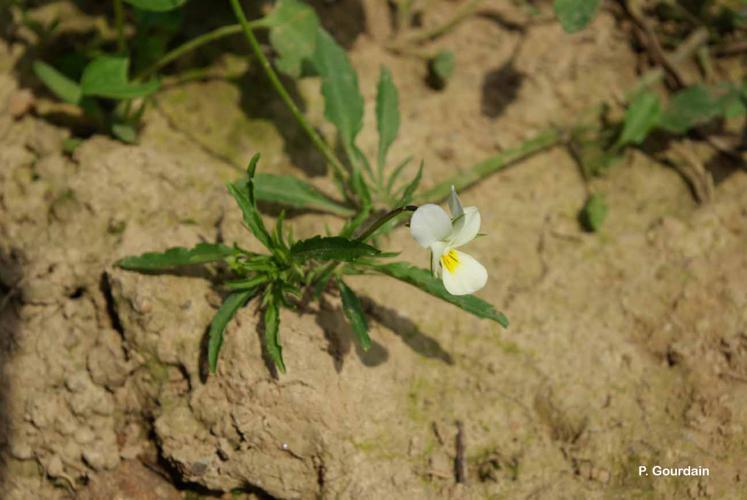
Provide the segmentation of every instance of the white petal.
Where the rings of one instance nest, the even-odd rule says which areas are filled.
[[[448,259],[447,255],[451,255],[452,260],[450,264],[442,266],[442,277],[444,285],[447,291],[453,295],[462,295],[471,294],[479,290],[485,286],[487,279],[487,272],[484,266],[468,254],[453,249],[442,256],[442,263],[444,258]]]
[[[451,193],[448,202],[449,209],[452,215],[452,219],[455,219],[459,217],[463,214],[463,209],[461,203],[457,194],[454,186],[452,184],[451,189]]]
[[[431,252],[431,270],[436,277],[441,277],[441,264],[440,260],[445,251],[447,247],[446,243],[438,241],[434,243],[430,246]]]
[[[410,225],[410,231],[415,240],[422,246],[427,248],[437,241],[442,240],[448,236],[452,230],[452,225],[449,217],[443,209],[437,205],[433,204],[426,204],[419,207],[414,213],[411,218]]]
[[[481,217],[477,207],[465,207],[463,216],[456,221],[455,221],[450,239],[450,245],[453,247],[459,247],[473,240],[479,232],[481,221]]]

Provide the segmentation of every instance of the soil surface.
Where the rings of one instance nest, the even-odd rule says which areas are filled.
[[[736,170],[717,184],[711,202],[698,206],[687,183],[674,171],[635,151],[591,187],[605,194],[611,211],[601,233],[584,233],[576,217],[590,189],[568,151],[554,147],[495,175],[461,194],[464,204],[481,207],[484,234],[469,249],[489,269],[489,283],[479,294],[511,318],[510,329],[471,317],[404,284],[373,276],[351,281],[371,316],[372,349],[360,351],[334,297],[304,313],[282,312],[280,332],[288,374],[275,378],[262,359],[255,308],[243,308],[228,328],[217,375],[205,378],[200,345],[221,299],[206,271],[154,276],[125,272],[111,266],[121,256],[220,239],[257,250],[224,186],[256,151],[263,153],[262,171],[300,175],[332,193],[324,167],[256,68],[236,55],[215,64],[240,71],[241,77],[168,84],[148,110],[140,143],[132,147],[96,134],[68,155],[62,145],[71,132],[58,117],[67,113],[29,77],[26,44],[0,41],[0,487],[5,499],[159,499],[209,497],[242,498],[743,498],[747,476],[747,173]],[[374,96],[380,63],[390,67],[400,91],[402,129],[391,155],[398,160],[410,154],[425,161],[424,188],[554,124],[566,124],[594,105],[615,99],[635,83],[637,58],[611,14],[604,12],[582,33],[569,37],[553,19],[549,3],[534,19],[518,3],[488,2],[490,14],[470,18],[432,45],[456,52],[456,71],[441,92],[426,86],[426,67],[419,58],[394,55],[384,48],[390,26],[376,2],[341,2],[317,5],[330,30],[349,47],[366,101],[366,127],[359,144],[366,153],[375,153]],[[290,221],[298,238],[342,226],[339,217],[295,213]],[[315,124],[328,135],[316,80],[309,77],[295,88]],[[637,466],[709,467],[710,477],[640,478]],[[402,227],[385,244],[413,263],[426,267],[428,258]],[[450,14],[449,2],[438,2],[422,21],[433,26]],[[68,6],[70,19],[89,19]],[[358,11],[360,25],[345,20]]]

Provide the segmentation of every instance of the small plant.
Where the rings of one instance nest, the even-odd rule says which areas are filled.
[[[282,212],[272,230],[266,227],[257,209],[254,182],[259,155],[255,155],[250,162],[246,178],[228,185],[228,189],[242,211],[244,224],[269,252],[265,254],[250,252],[237,246],[201,243],[190,249],[178,248],[121,259],[116,265],[124,269],[149,272],[167,270],[175,267],[224,261],[233,277],[220,285],[229,292],[213,320],[209,332],[208,359],[211,372],[215,372],[226,326],[238,309],[255,297],[259,300],[264,322],[264,348],[279,372],[286,372],[279,337],[279,311],[281,307],[295,308],[310,298],[317,298],[335,288],[340,293],[344,313],[364,351],[371,346],[366,317],[358,297],[345,281],[349,275],[382,274],[404,281],[481,318],[492,319],[507,328],[508,319],[480,298],[466,295],[484,286],[487,275],[485,269],[471,257],[453,249],[473,239],[479,229],[479,213],[474,206],[462,209],[457,197],[453,196],[450,204],[455,218],[450,220],[440,207],[432,205],[398,207],[376,220],[359,237],[319,236],[294,242],[291,232],[286,230]],[[411,229],[416,239],[436,250],[434,266],[443,277],[443,283],[430,272],[403,262],[388,262],[393,255],[366,243],[376,231],[398,214],[415,210]]]

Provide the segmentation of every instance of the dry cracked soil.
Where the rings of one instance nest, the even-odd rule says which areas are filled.
[[[352,281],[371,317],[372,348],[361,352],[333,297],[302,313],[282,311],[281,334],[288,374],[275,378],[262,359],[256,309],[247,306],[229,325],[217,376],[205,377],[200,355],[204,334],[221,300],[206,272],[146,276],[115,269],[111,263],[123,256],[219,238],[256,248],[224,186],[254,152],[263,152],[262,170],[303,176],[329,191],[323,165],[251,64],[238,79],[206,79],[165,86],[148,110],[139,145],[125,145],[95,134],[68,155],[62,149],[70,130],[59,123],[52,97],[21,78],[26,48],[22,43],[0,41],[0,496],[7,499],[315,498],[745,498],[747,452],[747,173],[737,170],[717,184],[712,201],[699,206],[679,174],[635,151],[593,186],[607,197],[611,212],[600,234],[583,232],[576,219],[590,189],[568,151],[557,146],[518,163],[461,194],[464,203],[482,208],[484,234],[470,249],[489,268],[490,280],[480,295],[510,316],[510,329],[476,319],[402,284],[371,276]],[[515,145],[549,125],[566,122],[591,105],[621,93],[636,81],[636,58],[611,15],[603,13],[581,34],[569,38],[555,22],[531,22],[519,4],[488,2],[495,15],[471,18],[435,43],[457,52],[457,70],[444,91],[428,88],[423,63],[382,49],[387,30],[374,2],[318,4],[333,33],[347,42],[367,102],[363,151],[374,152],[373,101],[379,64],[389,65],[400,89],[403,125],[392,156],[423,158],[425,188],[481,159]],[[652,478],[638,475],[638,465],[709,467],[710,477]],[[343,223],[330,215],[295,213],[289,220],[300,238]],[[427,257],[401,227],[385,244],[413,263],[425,265]],[[326,133],[316,79],[298,84],[309,117]],[[367,21],[360,26],[345,21],[354,6]],[[449,8],[433,8],[428,23],[447,17]],[[463,459],[464,481],[456,482],[455,463]]]

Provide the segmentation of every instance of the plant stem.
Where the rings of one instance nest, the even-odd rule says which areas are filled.
[[[220,27],[212,31],[203,34],[186,42],[170,51],[154,63],[139,73],[137,78],[144,78],[153,74],[185,54],[198,48],[221,38],[241,33],[243,27],[239,24],[235,24]],[[251,29],[256,29],[256,23],[250,23]]]
[[[564,140],[564,135],[558,129],[548,129],[536,135],[515,148],[507,149],[496,155],[480,162],[434,186],[415,198],[418,200],[434,202],[442,200],[449,196],[452,184],[458,191],[464,189],[476,183],[494,173],[501,170],[511,164],[526,158],[560,143]]]
[[[400,214],[406,211],[415,211],[418,207],[414,205],[408,205],[393,210],[387,213],[367,228],[365,232],[355,239],[361,242],[365,242],[369,238],[381,227],[395,217]]]
[[[275,90],[284,102],[300,125],[309,137],[314,145],[325,158],[339,177],[345,178],[345,169],[341,162],[335,155],[332,149],[315,130],[302,113],[285,88],[265,55],[252,31],[251,25],[247,19],[238,0],[230,0],[233,10],[252,49],[259,62]]]
[[[405,39],[405,42],[409,44],[416,44],[432,40],[444,34],[449,31],[466,18],[474,14],[478,7],[485,0],[470,0],[457,10],[452,17],[440,25],[430,29],[423,30]]]
[[[113,0],[113,4],[115,17],[115,22],[117,34],[117,49],[119,53],[126,53],[126,47],[124,35],[124,12],[123,7],[122,0]]]

